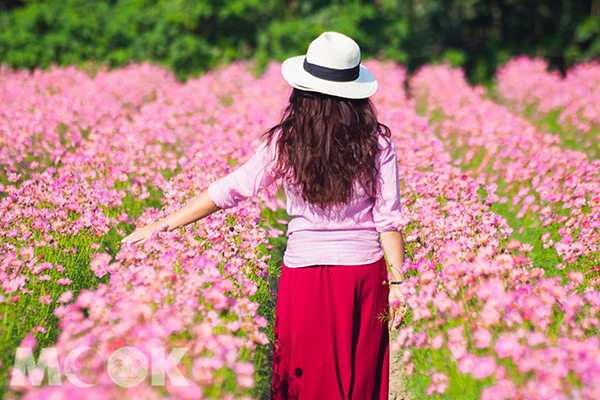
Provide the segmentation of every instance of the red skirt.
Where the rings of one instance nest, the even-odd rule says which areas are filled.
[[[283,262],[278,292],[274,330],[275,339],[273,357],[272,400],[288,399],[295,400],[387,400],[389,384],[389,340],[388,321],[380,319],[389,312],[389,287],[383,283],[387,278],[387,267],[384,257],[371,264],[346,266],[342,265],[323,265],[295,268],[286,267]]]

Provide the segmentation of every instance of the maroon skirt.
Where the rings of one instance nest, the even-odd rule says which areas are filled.
[[[388,313],[389,287],[383,283],[387,278],[387,267],[384,257],[371,264],[346,266],[342,265],[323,265],[295,268],[286,267],[283,262],[279,285],[274,330],[275,339],[273,357],[272,399],[309,400],[387,400],[389,384],[389,334],[387,321],[380,318]]]

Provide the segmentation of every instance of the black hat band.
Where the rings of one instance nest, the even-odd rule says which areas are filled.
[[[356,80],[359,76],[360,70],[360,63],[355,67],[343,70],[325,67],[310,63],[309,63],[305,57],[304,61],[303,68],[312,75],[319,78],[332,81],[337,81],[339,82]]]

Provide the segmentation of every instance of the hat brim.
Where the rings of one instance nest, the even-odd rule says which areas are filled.
[[[317,77],[304,70],[303,65],[306,55],[301,55],[286,59],[281,66],[281,71],[284,78],[291,86],[302,90],[311,91],[347,98],[358,99],[366,98],[374,94],[377,89],[377,81],[371,72],[361,64],[358,78],[353,81],[340,82],[327,80]]]

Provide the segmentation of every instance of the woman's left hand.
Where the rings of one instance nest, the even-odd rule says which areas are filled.
[[[126,237],[122,239],[122,243],[126,243],[139,244],[146,242],[151,236],[153,232],[162,228],[164,226],[169,224],[163,221],[158,221],[142,228],[139,228]]]
[[[399,301],[398,307],[390,307],[392,325],[389,329],[393,331],[397,329],[403,320],[405,315],[408,310],[408,305],[405,300],[404,296],[399,287],[395,285],[390,285],[389,302],[391,304],[396,303],[394,302]]]

